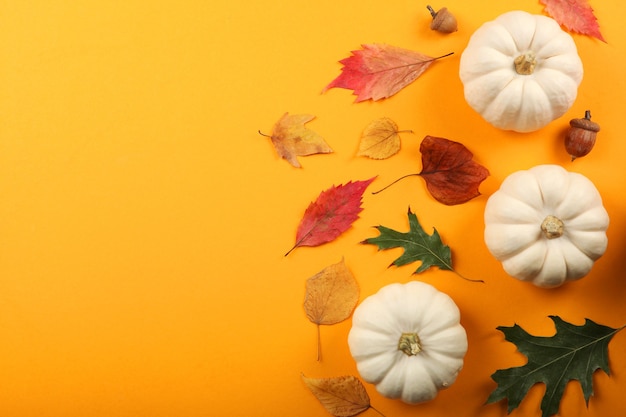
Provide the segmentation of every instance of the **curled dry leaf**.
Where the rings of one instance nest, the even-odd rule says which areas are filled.
[[[290,115],[289,113],[285,113],[278,121],[273,128],[271,135],[261,134],[270,138],[275,149],[281,158],[285,159],[293,166],[297,168],[301,167],[297,157],[323,153],[333,153],[332,149],[319,134],[305,127],[306,123],[312,120],[316,116],[305,114]]]
[[[599,29],[599,25],[591,7],[586,0],[540,0],[540,3],[544,5],[546,13],[569,31],[596,38],[606,43]]]
[[[349,318],[358,301],[359,295],[359,285],[343,259],[338,263],[331,265],[306,280],[306,291],[304,303],[305,312],[309,320],[317,325],[318,361],[321,357],[320,325],[332,325],[343,321]]]
[[[397,153],[401,147],[401,141],[397,124],[392,120],[386,117],[375,120],[368,124],[364,130],[361,138],[357,155],[364,156],[374,159],[385,159]],[[412,132],[410,131],[401,131],[404,132]]]
[[[334,186],[322,192],[315,201],[308,206],[300,223],[296,235],[296,244],[284,255],[286,256],[298,246],[317,246],[332,241],[351,227],[352,223],[357,220],[362,209],[361,204],[363,194],[367,186],[376,178],[374,177],[368,180],[351,182],[344,185]]]
[[[451,53],[438,57],[432,57],[418,52],[384,44],[364,44],[361,50],[352,51],[352,56],[339,61],[343,64],[342,73],[324,88],[323,92],[333,88],[353,89],[353,94],[357,96],[356,102],[364,101],[370,99],[375,101],[390,97],[420,77],[432,64],[436,60],[451,55]]]
[[[302,378],[305,384],[330,414],[337,417],[350,417],[361,413],[371,408],[370,399],[363,385],[359,379],[353,376],[345,376],[326,378],[310,378],[303,375]]]

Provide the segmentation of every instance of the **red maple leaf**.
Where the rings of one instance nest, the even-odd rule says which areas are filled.
[[[295,245],[284,255],[286,256],[298,246],[317,246],[332,241],[351,227],[352,223],[357,220],[362,209],[361,205],[363,192],[376,177],[363,181],[348,182],[344,185],[334,186],[320,193],[317,199],[308,206],[298,227]]]
[[[591,7],[586,0],[539,0],[539,2],[545,6],[545,11],[561,25],[565,27],[569,31],[593,37],[605,42],[605,40],[600,32],[599,25]]]
[[[419,175],[425,180],[427,188],[433,197],[438,201],[447,205],[453,205],[460,204],[480,195],[479,188],[480,183],[489,176],[489,171],[484,167],[473,160],[473,154],[461,143],[438,137],[426,136],[419,147],[422,154],[422,170]]]
[[[364,44],[361,50],[352,51],[352,56],[339,61],[343,64],[342,73],[323,89],[323,93],[331,88],[340,88],[351,89],[357,97],[355,101],[358,102],[370,99],[374,101],[390,97],[415,80],[437,59],[450,55],[449,54],[434,58],[421,53],[393,46],[378,44]]]

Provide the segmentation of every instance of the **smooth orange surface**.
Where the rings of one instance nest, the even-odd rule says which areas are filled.
[[[458,74],[459,58],[472,32],[484,22],[514,8],[540,14],[543,7],[535,0],[483,1],[450,0],[446,5],[459,19],[459,31],[447,36],[430,31],[426,4],[412,0],[283,2],[137,1],[26,1],[0,3],[0,416],[9,417],[328,416],[301,381],[301,374],[314,377],[357,375],[346,341],[351,321],[321,328],[322,360],[316,362],[316,330],[303,313],[304,280],[343,257],[359,281],[362,299],[389,283],[420,279],[449,294],[459,305],[470,342],[465,365],[456,383],[430,403],[414,406],[383,398],[368,384],[372,404],[387,416],[505,416],[506,403],[483,405],[495,385],[489,377],[495,370],[523,364],[525,360],[495,327],[517,323],[533,334],[552,335],[551,314],[581,325],[586,318],[614,327],[626,324],[625,231],[626,226],[624,113],[626,48],[625,2],[591,1],[607,43],[574,34],[585,71],[577,101],[567,114],[540,131],[524,135],[493,129],[465,104]],[[608,250],[585,279],[550,291],[509,278],[483,244],[483,211],[487,198],[512,171],[551,162],[587,175],[600,190],[611,219]],[[426,133],[463,142],[492,173],[480,187],[483,195],[461,206],[445,207],[431,199],[420,177],[409,178],[378,195],[365,194],[361,218],[337,241],[315,248],[299,248],[286,257],[305,207],[329,186],[377,176],[371,191],[420,168],[419,144]],[[453,51],[455,55],[435,63],[421,78],[387,101],[354,104],[350,90],[320,91],[341,71],[338,62],[363,43],[386,43],[436,56]],[[387,268],[401,250],[382,252],[357,242],[376,235],[375,224],[406,231],[409,205],[428,232],[435,226],[452,250],[456,268],[466,276],[486,280],[484,285],[467,282],[448,272],[433,269],[413,277],[414,266]],[[569,383],[561,407],[561,416],[617,416],[626,414],[626,334],[618,333],[609,346],[612,375],[594,374],[594,394],[587,409],[578,383]],[[278,158],[265,134],[284,112],[316,114],[308,126],[325,137],[335,153],[301,158],[302,170]],[[402,151],[388,160],[375,161],[355,156],[361,131],[372,120],[386,115],[415,134],[402,134]],[[595,148],[589,156],[570,162],[562,143],[562,131],[570,118],[581,117],[588,108],[602,128]],[[543,387],[538,384],[512,416],[538,416]]]

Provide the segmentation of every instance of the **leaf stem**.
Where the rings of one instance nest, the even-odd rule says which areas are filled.
[[[298,247],[298,243],[297,243],[283,255],[285,256],[285,257],[289,255],[292,251]]]
[[[317,324],[317,361],[320,362],[321,360],[321,337],[320,324]]]
[[[408,177],[415,176],[419,176],[422,174],[416,173],[411,173],[413,174],[408,174],[401,177],[395,180],[391,183],[382,188],[382,189],[372,192],[373,195],[377,194],[385,190],[393,185],[398,182]]]
[[[461,278],[470,282],[485,283],[485,281],[481,279],[473,279],[466,277],[458,272],[456,269],[452,269],[451,271]]]
[[[385,415],[380,411],[371,405],[368,407],[371,409],[380,415],[380,416],[385,417]]]
[[[433,60],[435,60],[450,56],[454,54],[454,52],[450,52],[450,53],[445,54],[434,58]]]

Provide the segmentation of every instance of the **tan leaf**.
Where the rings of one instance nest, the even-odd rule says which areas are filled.
[[[313,323],[320,325],[330,325],[335,324],[347,319],[352,312],[358,301],[359,293],[359,287],[352,273],[347,267],[343,258],[340,262],[329,266],[308,279],[306,283],[306,292],[304,306],[307,316]]]
[[[261,134],[270,138],[275,149],[281,158],[285,159],[292,165],[297,168],[301,166],[296,156],[304,156],[322,153],[333,153],[332,149],[319,134],[305,127],[306,123],[314,119],[315,116],[307,114],[290,115],[289,113],[285,113],[274,126],[271,135]]]
[[[329,413],[337,417],[351,417],[363,412],[371,407],[369,397],[363,385],[360,380],[353,376],[344,376],[328,378],[310,378],[303,375],[302,378],[308,388],[316,397]]]
[[[384,118],[376,119],[366,126],[362,135],[357,155],[364,156],[374,159],[385,159],[395,154],[400,150],[401,144],[398,127],[394,121],[386,117]],[[411,131],[402,131],[406,133]]]
[[[313,276],[307,279],[304,306],[306,314],[310,321],[318,325],[318,361],[320,358],[320,337],[319,326],[336,324],[349,318],[358,301],[359,295],[359,287],[352,273],[343,260],[325,268]]]

